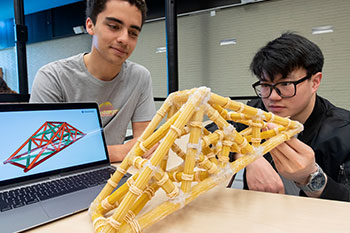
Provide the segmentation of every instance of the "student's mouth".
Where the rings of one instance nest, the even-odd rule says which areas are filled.
[[[127,55],[127,51],[123,49],[114,47],[111,47],[116,55],[123,56]]]
[[[274,113],[275,112],[280,112],[284,110],[286,108],[284,106],[276,105],[269,105],[268,109],[269,111]]]

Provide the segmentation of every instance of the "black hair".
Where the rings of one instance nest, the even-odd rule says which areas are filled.
[[[105,8],[107,2],[111,0],[87,0],[86,3],[86,17],[91,19],[94,25],[96,22],[98,14],[102,12]],[[125,1],[129,2],[130,5],[135,6],[139,9],[142,15],[142,26],[146,18],[147,10],[147,6],[145,0],[118,0],[121,1]]]
[[[4,81],[2,77],[0,77],[0,93],[3,94],[9,94],[12,93],[10,94],[18,93],[14,91],[10,88],[8,86],[5,81]]]
[[[271,82],[276,75],[282,75],[282,79],[287,77],[292,71],[298,68],[302,68],[306,69],[308,77],[318,72],[321,72],[323,67],[324,59],[323,55],[320,49],[317,45],[306,38],[297,34],[290,32],[286,32],[276,39],[269,42],[256,53],[250,65],[250,69],[253,74],[257,76],[259,80],[265,80],[268,78]]]

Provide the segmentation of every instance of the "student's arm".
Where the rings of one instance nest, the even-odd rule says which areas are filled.
[[[315,154],[312,148],[307,145],[296,138],[292,138],[292,139],[281,144],[273,149],[270,153],[273,159],[277,169],[280,174],[288,179],[300,184],[305,185],[308,181],[309,176],[317,170],[317,166],[315,164]],[[320,190],[316,192],[305,193],[309,196],[314,197],[320,197],[325,187]]]
[[[140,137],[143,132],[146,128],[150,122],[151,121],[146,121],[144,122],[133,122],[132,125],[133,135],[133,139],[124,144],[116,145],[110,145],[108,146],[108,150],[111,162],[119,162],[123,160],[132,147],[137,141],[138,137]],[[152,148],[142,157],[147,158],[153,153],[156,148],[156,146]]]
[[[271,165],[264,157],[258,159],[254,162],[250,164],[246,167],[246,180],[249,190],[259,191],[284,194],[284,186],[282,180],[278,174]]]
[[[310,175],[317,170],[317,166],[315,163],[316,152],[309,146],[296,138],[292,138],[292,139],[281,144],[272,150],[270,153],[273,159],[277,170],[282,175],[288,179],[300,184],[300,185],[304,185],[308,182]],[[325,172],[326,176],[325,185],[321,190],[313,192],[305,192],[305,196],[320,198],[345,201],[350,201],[350,191],[349,186],[350,186],[348,178],[342,181],[334,179]],[[341,140],[337,140],[337,143],[329,143],[328,154],[339,150],[330,147],[338,147],[342,145],[346,154],[348,154],[348,150],[344,143],[341,143]],[[348,127],[343,127],[342,129],[346,133],[338,135],[347,135],[349,131]],[[342,154],[341,149],[340,152],[335,152]],[[348,169],[345,173],[349,172]]]

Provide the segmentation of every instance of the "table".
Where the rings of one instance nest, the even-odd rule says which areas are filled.
[[[268,193],[237,189],[225,188],[229,181],[229,180],[203,194],[193,201],[181,209],[166,217],[159,222],[145,229],[143,233],[224,233],[228,232],[249,233],[290,233],[301,232],[334,233],[350,232],[348,216],[350,216],[350,203],[346,202],[334,201],[311,198]],[[86,233],[93,233],[93,226],[87,211],[79,213],[59,220],[28,231],[28,233],[59,233],[63,232]],[[168,164],[168,169],[183,161],[177,157],[170,154]],[[158,205],[162,196],[160,198],[151,200],[144,208],[152,208]],[[184,137],[176,141],[182,148],[186,143],[188,138]],[[131,173],[137,171],[130,169]],[[116,162],[115,166],[119,166]]]
[[[316,232],[320,233],[341,232],[349,232],[348,217],[350,214],[350,204],[346,202],[334,201],[284,195],[226,188],[225,183],[203,194],[183,208],[144,230],[144,233],[208,233],[234,232],[245,233],[266,232],[270,233],[279,232],[283,233],[290,232]],[[79,213],[34,229],[26,232],[37,233],[54,233],[56,232],[93,233],[93,228],[87,211]]]

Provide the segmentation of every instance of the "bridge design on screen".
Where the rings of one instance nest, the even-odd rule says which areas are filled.
[[[24,172],[27,172],[45,161],[61,151],[79,140],[85,136],[86,134],[79,130],[74,127],[66,122],[53,122],[47,121],[14,152],[8,159],[3,162],[5,164],[11,164],[19,167],[24,169]]]

